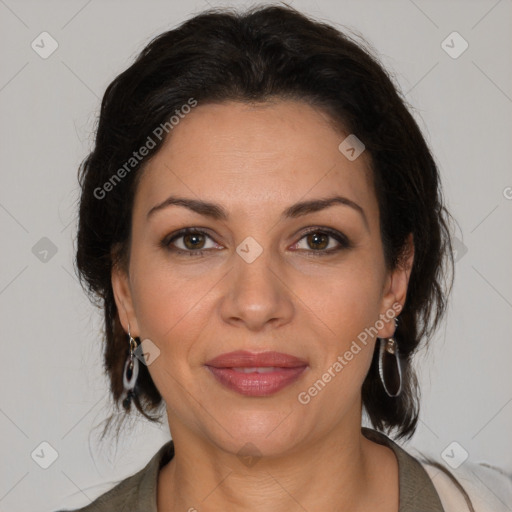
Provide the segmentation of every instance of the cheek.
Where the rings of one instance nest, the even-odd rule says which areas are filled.
[[[210,303],[217,294],[209,293],[222,278],[221,272],[200,270],[200,262],[173,266],[160,255],[156,256],[147,251],[132,254],[130,270],[132,281],[134,306],[142,337],[151,339],[158,345],[176,340],[182,340],[181,347],[186,346],[186,339],[194,339],[194,332],[199,333],[207,320],[213,321],[212,315],[216,305]],[[378,316],[381,296],[379,262],[374,261],[370,251],[359,252],[347,258],[342,264],[307,273],[300,270],[288,274],[289,284],[294,293],[287,300],[295,302],[297,314],[304,317],[295,319],[295,323],[300,324],[307,318],[316,325],[317,334],[330,341],[324,347],[331,345],[340,350],[364,329],[375,323]]]
[[[323,417],[323,421],[328,423],[342,417],[359,398],[362,385],[370,367],[375,345],[375,333],[372,329],[379,317],[379,295],[376,277],[369,272],[353,272],[340,276],[321,292],[310,293],[310,303],[315,305],[312,309],[314,314],[309,313],[310,321],[317,325],[317,341],[315,365],[304,389],[303,399],[310,402],[310,412]]]
[[[211,315],[208,311],[211,307],[209,291],[215,286],[219,279],[216,275],[203,273],[199,276],[193,277],[190,272],[180,270],[179,266],[172,266],[161,256],[157,258],[141,252],[141,254],[135,254],[132,260],[133,270],[132,280],[134,309],[142,337],[151,339],[159,348],[169,363],[175,365],[184,359],[183,352],[187,352],[192,345],[191,341],[197,338]],[[180,359],[173,356],[181,352]]]
[[[358,258],[354,257],[352,261],[340,266],[329,275],[314,283],[310,281],[307,286],[303,286],[299,296],[304,297],[304,301],[325,325],[327,333],[334,337],[339,336],[338,343],[342,343],[348,339],[355,336],[364,329],[374,324],[378,317],[382,299],[382,277],[376,263],[365,262],[363,257]]]
[[[205,358],[205,345],[212,330],[211,324],[219,321],[214,315],[218,292],[217,285],[221,285],[223,272],[205,271],[207,267],[199,261],[185,260],[173,264],[161,253],[152,255],[147,251],[141,251],[132,258],[134,273],[132,279],[134,308],[142,338],[149,338],[160,350],[159,358],[149,368],[152,379],[170,407],[187,401],[182,392],[183,387],[194,391],[193,395],[200,396],[197,387],[201,385],[202,380],[197,381],[197,374]]]
[[[185,279],[166,267],[153,263],[139,267],[149,269],[139,274],[139,278],[134,280],[134,306],[140,331],[141,340],[149,338],[159,349],[159,356],[148,368],[154,383],[171,408],[184,401],[182,389],[184,384],[192,381],[194,368],[190,368],[191,353],[195,347],[194,340],[199,338],[209,316],[204,310],[208,306],[206,292],[211,288],[210,279],[195,280]]]
[[[313,385],[312,393],[319,393],[314,403],[321,404],[330,403],[338,413],[350,403],[357,399],[363,382],[371,363],[375,342],[375,324],[379,318],[381,299],[381,277],[376,261],[372,265],[362,258],[340,269],[320,286],[302,290],[307,294],[306,304],[311,307],[311,311],[305,313],[316,326],[316,336],[318,340],[316,363],[307,385]]]

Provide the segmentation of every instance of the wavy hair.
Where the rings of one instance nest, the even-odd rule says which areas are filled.
[[[145,142],[150,135],[193,97],[200,105],[230,101],[259,102],[283,99],[303,101],[325,112],[335,127],[346,133],[354,133],[364,144],[368,153],[380,212],[380,228],[386,265],[391,270],[403,264],[408,236],[412,233],[415,254],[405,303],[395,335],[403,360],[403,392],[395,399],[386,394],[379,379],[376,350],[362,389],[362,405],[375,429],[395,432],[396,437],[411,437],[416,427],[419,413],[419,388],[411,359],[422,341],[427,343],[444,314],[453,282],[453,260],[450,231],[451,216],[444,205],[438,168],[406,100],[367,42],[333,26],[310,18],[288,6],[254,7],[242,13],[232,9],[212,9],[202,12],[150,41],[129,67],[112,81],[103,96],[93,149],[80,165],[79,178],[81,189],[77,242],[76,263],[82,285],[103,312],[105,333],[104,368],[110,380],[111,395],[118,407],[123,391],[123,368],[128,352],[127,337],[120,323],[111,284],[111,273],[114,266],[128,264],[133,198],[144,164],[157,152],[165,138],[157,141],[146,157],[99,199],[99,192]],[[134,401],[138,411],[151,421],[159,421],[154,414],[164,402],[145,365],[141,365]]]

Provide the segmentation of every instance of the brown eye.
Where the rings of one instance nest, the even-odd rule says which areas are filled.
[[[328,245],[329,241],[329,236],[323,233],[315,232],[307,235],[307,241],[310,247],[317,250],[321,250],[325,249]]]
[[[345,235],[337,231],[326,228],[316,228],[306,233],[294,247],[296,249],[304,250],[316,256],[331,254],[353,246]]]
[[[186,248],[191,250],[203,248],[205,240],[203,235],[199,233],[190,233],[192,234],[187,234],[183,236],[183,242]]]
[[[162,248],[180,255],[199,256],[203,256],[207,251],[219,248],[212,238],[207,233],[197,229],[188,228],[184,228],[163,239],[160,243]]]

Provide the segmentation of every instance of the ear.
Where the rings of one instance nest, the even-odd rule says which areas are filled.
[[[396,269],[388,273],[383,292],[381,318],[385,320],[391,318],[391,312],[394,312],[394,317],[398,317],[404,306],[406,298],[409,281],[414,259],[414,244],[412,232],[407,239],[405,248]],[[395,329],[395,325],[394,321],[384,321],[383,329],[379,329],[377,336],[380,338],[385,338],[393,336]]]
[[[128,334],[128,328],[129,326],[130,333],[135,339],[140,333],[134,309],[129,275],[127,270],[125,270],[118,265],[114,265],[111,274],[111,281],[116,305],[120,320],[124,329]]]

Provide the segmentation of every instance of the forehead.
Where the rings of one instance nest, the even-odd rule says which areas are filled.
[[[255,212],[273,205],[285,205],[303,199],[324,197],[339,193],[364,206],[370,215],[376,207],[369,157],[364,152],[352,162],[339,150],[339,145],[349,134],[335,129],[328,115],[304,102],[294,101],[274,101],[261,104],[250,104],[239,102],[198,105],[175,125],[160,149],[144,169],[136,194],[135,209],[148,211],[154,204],[162,201],[171,193],[223,203],[227,209],[236,212]]]

